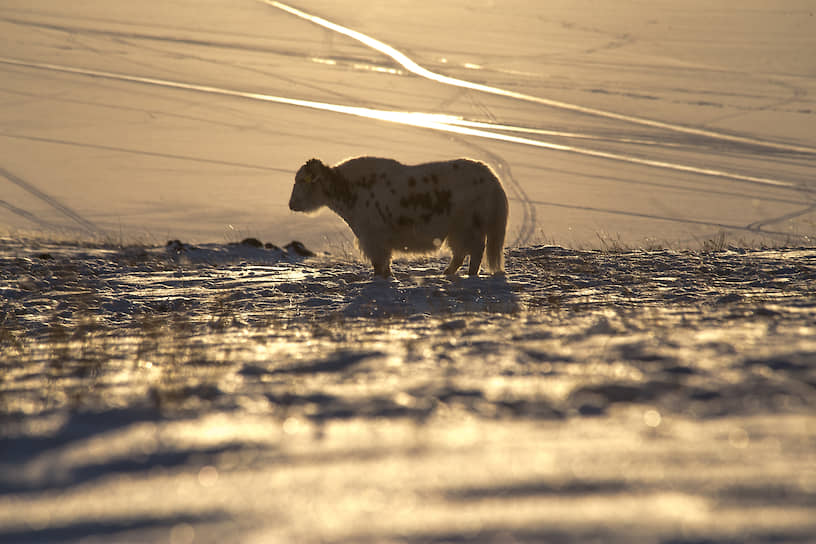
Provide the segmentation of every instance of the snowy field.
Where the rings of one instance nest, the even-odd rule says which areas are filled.
[[[816,530],[816,441],[813,412],[816,407],[816,250],[578,251],[546,245],[508,252],[508,278],[442,278],[443,259],[395,263],[395,280],[371,280],[368,268],[356,262],[239,245],[117,250],[5,244],[2,249],[2,430],[0,473],[0,541],[15,542],[544,542],[808,542]]]
[[[303,2],[293,6],[267,0],[131,2],[4,0],[0,5],[0,542],[339,542],[360,543],[525,542],[815,542],[816,525],[816,59],[816,19],[812,2],[631,2],[595,1]],[[388,156],[408,164],[464,156],[486,161],[501,177],[510,199],[506,277],[444,278],[445,255],[398,259],[392,280],[372,279],[347,227],[331,213],[295,214],[286,208],[295,171],[311,156],[332,163],[357,155]]]

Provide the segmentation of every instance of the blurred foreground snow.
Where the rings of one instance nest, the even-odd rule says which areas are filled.
[[[111,249],[5,243],[1,252],[0,541],[15,542],[450,542],[631,541],[804,542],[813,534],[816,485],[813,408],[816,404],[816,251],[808,249],[677,251],[574,251],[548,245],[509,251],[507,278],[444,278],[441,257],[395,262],[395,281],[371,279],[367,265],[326,255],[307,258],[274,248],[176,244],[163,248]]]

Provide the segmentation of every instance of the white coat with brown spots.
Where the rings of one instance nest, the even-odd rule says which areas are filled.
[[[428,252],[437,249],[444,243],[450,248],[453,258],[444,273],[454,275],[463,263],[465,256],[470,256],[468,274],[478,274],[485,248],[488,267],[493,274],[503,273],[503,247],[508,216],[508,201],[499,179],[486,164],[468,159],[459,159],[415,165],[404,165],[394,160],[370,157],[358,157],[330,167],[316,159],[309,160],[297,172],[289,204],[290,210],[308,212],[326,206],[343,218],[357,237],[360,249],[371,262],[377,275],[389,276],[391,257],[394,252]]]

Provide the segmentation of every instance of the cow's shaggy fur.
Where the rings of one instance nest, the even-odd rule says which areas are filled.
[[[444,273],[454,275],[463,263],[465,256],[470,255],[468,274],[478,274],[485,248],[488,267],[493,274],[504,273],[503,249],[508,215],[508,201],[499,179],[486,164],[468,159],[459,159],[415,165],[404,165],[394,160],[370,157],[358,157],[330,167],[316,159],[309,160],[297,172],[289,206],[291,210],[308,212],[327,206],[345,220],[357,237],[360,249],[371,262],[376,274],[389,277],[391,257],[394,252],[428,252],[437,249],[444,243],[450,248],[453,258]]]

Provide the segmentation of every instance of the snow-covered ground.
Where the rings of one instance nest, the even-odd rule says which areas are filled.
[[[0,542],[169,542],[565,542],[803,542],[814,535],[816,495],[816,365],[816,251],[809,249],[678,251],[575,251],[547,245],[509,251],[507,278],[444,278],[442,258],[396,263],[394,280],[371,280],[368,267],[332,256],[302,257],[293,250],[174,243],[166,248],[125,250],[5,243],[0,253],[2,298],[0,381]]]
[[[816,23],[812,2],[530,1],[308,1],[293,6],[265,0],[169,0],[164,2],[3,0],[0,17],[0,542],[810,542],[816,532],[816,251]],[[346,226],[332,214],[296,215],[286,208],[295,170],[309,157],[335,162],[357,154],[387,156],[409,163],[466,156],[488,162],[503,180],[511,205],[506,278],[444,278],[444,256],[397,260],[394,281],[372,279]],[[250,236],[270,243],[270,248],[236,243]],[[300,239],[316,256],[284,245]]]

